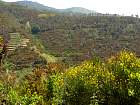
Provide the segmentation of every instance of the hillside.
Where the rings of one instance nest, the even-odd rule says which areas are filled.
[[[97,14],[97,12],[90,10],[80,7],[71,7],[73,8],[61,9],[59,11],[67,13],[78,13],[87,14],[94,13],[92,14]]]
[[[28,1],[19,1],[15,3],[29,8],[34,9],[41,11],[48,11],[52,12],[65,13],[75,13],[73,14],[77,13],[86,14],[92,13],[97,14],[97,12],[83,8],[79,7],[75,7],[64,9],[58,9],[46,6],[43,5],[36,2]]]
[[[137,55],[140,55],[139,49],[140,49],[139,47],[134,47],[139,44],[140,36],[139,38],[140,30],[139,32],[140,19],[136,17],[131,17],[115,15],[104,15],[94,16],[93,14],[85,15],[65,15],[57,13],[45,11],[38,11],[34,9],[26,8],[17,4],[10,3],[6,3],[6,9],[5,6],[1,6],[0,9],[2,12],[5,11],[5,13],[10,14],[15,18],[17,22],[21,27],[25,27],[26,23],[29,22],[31,26],[31,30],[30,35],[32,34],[35,38],[38,38],[46,51],[48,53],[54,56],[59,58],[64,62],[70,64],[76,64],[88,59],[90,59],[95,55],[96,55],[104,59],[105,58],[116,53],[121,50],[124,49],[135,51]],[[20,28],[22,29],[21,33],[26,34],[26,30],[22,30],[25,28]],[[32,4],[32,2],[29,3]],[[75,9],[77,8],[72,8]]]
[[[44,65],[47,64],[43,62],[55,62],[54,61],[54,57],[41,51],[44,49],[38,47],[38,42],[33,40],[31,33],[29,32],[30,30],[30,24],[29,27],[26,23],[32,19],[34,17],[36,17],[41,13],[32,9],[28,9],[23,6],[23,7],[16,4],[3,2],[1,0],[0,7],[0,36],[3,37],[7,45],[7,57],[5,61],[5,65],[8,61],[8,63],[13,64],[15,69],[19,69],[30,68],[35,62],[39,62],[40,65]],[[33,14],[30,14],[31,13]],[[40,44],[41,46],[41,43]],[[52,60],[53,58],[53,61]]]
[[[76,64],[87,59],[91,59],[94,54],[95,54],[101,57],[101,58],[105,58],[113,54],[114,54],[122,49],[126,49],[135,51],[140,56],[139,47],[135,48],[139,43],[139,29],[140,19],[133,17],[125,17],[117,15],[109,15],[95,16],[92,14],[88,15],[81,15],[77,16],[75,15],[69,16],[61,14],[57,14],[45,11],[37,11],[32,8],[33,9],[25,8],[24,6],[22,7],[16,4],[9,4],[9,10],[7,7],[7,9],[0,7],[5,10],[4,11],[9,13],[13,15],[20,23],[20,24],[24,26],[27,21],[29,21],[32,28],[33,34],[38,34],[34,36],[37,36],[42,42],[42,43],[49,54],[56,56],[62,60],[68,63],[72,64]]]
[[[140,38],[139,36],[140,32],[139,29],[140,23],[140,19],[138,18],[133,17],[113,16],[81,16],[77,17],[71,16],[64,16],[66,17],[60,16],[55,16],[50,18],[46,19],[46,23],[45,22],[45,20],[38,24],[42,30],[40,30],[38,37],[42,40],[46,49],[54,55],[59,57],[63,57],[66,61],[76,62],[80,62],[86,60],[86,59],[90,59],[95,55],[96,55],[104,59],[105,58],[115,54],[123,49],[127,49],[135,52],[139,57],[140,53],[140,48],[138,47]],[[49,24],[44,27],[40,26],[42,25],[40,24],[44,24]]]
[[[26,6],[23,1],[17,3],[13,2],[4,2],[0,0],[0,105],[139,105],[140,103],[140,30],[140,18],[131,16],[122,16],[115,14],[100,14],[90,13],[92,11],[77,7],[62,10],[53,9],[34,2],[26,2],[30,4]]]
[[[36,3],[38,2],[26,1],[19,1],[15,2],[15,3],[22,6],[27,7],[31,9],[33,9],[41,11],[52,11],[50,12],[58,11],[56,9],[51,7],[45,6],[42,4]]]

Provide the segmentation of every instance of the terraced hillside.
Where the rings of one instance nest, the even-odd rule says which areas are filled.
[[[139,36],[140,34],[140,20],[138,17],[120,16],[114,16],[116,15],[108,16],[93,16],[87,15],[89,16],[55,16],[51,18],[46,19],[45,23],[43,21],[38,24],[39,25],[41,29],[39,30],[41,31],[38,36],[43,42],[46,49],[54,55],[60,57],[64,57],[66,62],[67,61],[75,62],[76,61],[81,62],[88,59],[92,59],[93,56],[96,55],[103,59],[115,54],[123,49],[134,51],[139,57],[140,53],[140,46],[136,46],[140,44],[139,42],[140,38]],[[50,24],[50,28],[46,27],[46,31],[45,32],[41,30],[42,28],[41,24],[43,24],[43,23],[47,25],[49,26]]]
[[[40,40],[41,44],[43,44],[44,48],[43,47],[43,51],[40,45],[39,47],[36,42],[30,47],[33,47],[35,52],[40,56],[44,57],[49,62],[55,62],[58,60],[56,57],[60,58],[62,60],[60,61],[69,62],[69,64],[75,63],[74,64],[80,63],[85,60],[90,59],[96,54],[98,56],[102,58],[105,58],[110,56],[118,52],[123,49],[126,49],[134,51],[138,55],[140,55],[140,49],[138,45],[140,44],[139,42],[140,38],[139,36],[140,32],[140,20],[137,15],[136,17],[130,16],[108,15],[93,16],[92,14],[86,15],[69,15],[50,13],[54,15],[52,16],[48,13],[50,12],[38,11],[23,7],[13,3],[8,4],[9,3],[3,4],[0,7],[0,13],[6,12],[4,13],[8,14],[10,13],[10,15],[6,16],[3,14],[1,23],[8,27],[7,31],[5,26],[4,28],[7,32],[5,33],[12,32],[18,32],[25,35],[28,33],[31,37],[30,38],[32,39],[32,36],[37,36],[36,38]],[[30,23],[31,29],[29,33],[25,28],[25,25],[28,21]],[[2,34],[2,26],[0,23],[0,31]],[[13,23],[12,23],[10,18],[14,19]],[[7,8],[4,7],[6,6]],[[12,44],[11,47],[13,46]]]
[[[56,59],[55,57],[51,55],[41,51],[41,49],[37,47],[37,44],[33,44],[33,41],[31,39],[27,38],[19,33],[9,33],[10,37],[10,41],[9,39],[7,50],[8,50],[7,55],[8,60],[14,64],[16,68],[20,69],[25,68],[33,67],[38,64],[42,66],[46,66],[47,62],[51,62],[52,63],[57,61],[57,57]]]
[[[27,67],[27,64],[29,67],[30,63],[34,62],[34,59],[30,56],[33,55],[35,56],[36,59],[37,54],[34,55],[33,52],[28,51],[30,50],[24,50],[28,48],[29,40],[29,39],[22,38],[23,36],[19,34],[21,33],[9,33],[10,39],[8,43],[7,52],[7,59],[11,62],[17,67]]]

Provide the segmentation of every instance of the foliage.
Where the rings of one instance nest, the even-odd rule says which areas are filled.
[[[0,3],[0,34],[3,34],[3,30],[5,34],[13,32],[18,32],[22,33],[27,34],[25,28],[25,24],[28,20],[31,24],[32,28],[31,30],[33,34],[41,34],[39,35],[34,35],[35,39],[32,44],[34,52],[29,49],[22,49],[15,51],[13,55],[7,57],[9,61],[5,61],[3,67],[5,70],[0,70],[0,104],[15,105],[21,104],[24,105],[57,105],[61,104],[68,105],[138,105],[140,102],[139,96],[140,98],[140,58],[137,58],[135,54],[128,51],[122,51],[118,54],[105,61],[102,61],[98,59],[89,60],[84,62],[78,66],[72,67],[67,70],[64,64],[58,63],[48,63],[46,67],[43,68],[39,67],[31,72],[29,73],[19,71],[15,71],[14,64],[19,64],[26,59],[29,68],[33,58],[34,59],[45,58],[48,62],[57,61],[55,57],[45,54],[46,49],[50,52],[67,61],[65,62],[72,61],[70,64],[87,59],[92,58],[92,53],[94,52],[104,58],[107,57],[124,48],[132,49],[139,54],[140,47],[135,45],[139,45],[140,23],[140,19],[132,17],[106,15],[102,16],[92,16],[92,14],[86,15],[65,15],[50,13],[42,12],[33,10],[13,4],[5,3]],[[43,43],[46,48],[44,48]],[[1,37],[0,40],[1,43]]]
[[[7,72],[11,71],[9,70],[14,70],[15,66],[14,64],[8,61],[5,61],[3,67],[6,71]]]
[[[37,25],[33,25],[31,29],[32,34],[38,34],[36,33],[40,32],[40,27]]]
[[[4,74],[0,77],[0,103],[4,104],[4,103],[12,105],[16,105],[20,104],[25,105],[57,105],[61,104],[68,105],[138,105],[139,101],[140,93],[140,59],[136,57],[134,53],[124,50],[119,53],[103,62],[99,58],[95,58],[92,60],[86,61],[78,66],[72,67],[68,69],[64,72],[57,64],[55,67],[55,72],[51,65],[46,69],[37,69],[33,70],[30,74],[26,74],[19,82],[18,76],[14,75],[12,71]],[[58,66],[58,72],[56,71]]]
[[[40,18],[47,19],[47,18],[55,16],[55,14],[53,13],[49,13],[47,14],[39,14],[38,17]]]
[[[93,104],[118,105],[132,105],[138,104],[139,100],[139,91],[140,85],[139,76],[140,66],[140,62],[139,58],[136,57],[134,53],[129,52],[125,51],[121,51],[117,56],[109,58],[107,62],[103,63],[99,60],[97,59],[93,61],[84,62],[83,64],[77,67],[72,68],[65,73],[64,76],[64,93],[63,95],[64,99],[63,99],[66,104],[74,105],[89,104]]]
[[[3,39],[0,35],[0,53],[2,51]]]

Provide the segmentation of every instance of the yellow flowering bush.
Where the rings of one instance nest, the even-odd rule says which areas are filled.
[[[66,104],[72,104],[77,103],[77,105],[82,103],[87,104],[87,103],[90,104],[91,98],[95,92],[96,94],[98,90],[103,87],[104,84],[109,82],[111,81],[110,79],[114,80],[114,78],[113,76],[106,67],[105,63],[101,62],[99,59],[95,59],[95,60],[86,61],[84,62],[80,65],[76,67],[70,68],[64,75],[64,90],[66,94],[64,94],[65,99],[63,100],[66,100]]]
[[[114,96],[114,100],[119,100],[124,101],[119,103],[120,104],[125,104],[127,102],[128,104],[132,104],[132,99],[134,99],[133,101],[133,105],[136,102],[140,94],[139,87],[140,89],[140,59],[136,57],[137,56],[133,53],[129,51],[123,50],[117,56],[112,58],[108,60],[107,64],[109,71],[111,71],[115,78],[113,82],[113,88],[109,90],[112,90],[112,94],[114,92],[113,96],[109,99],[112,101]]]
[[[94,59],[96,60],[86,61],[84,62],[80,65],[76,67],[69,68],[63,76],[64,92],[63,96],[66,104],[73,104],[77,103],[77,105],[80,104],[87,104],[95,102],[99,104],[106,103],[111,103],[111,105],[117,105],[115,104],[123,105],[127,103],[132,104],[131,100],[136,99],[136,100],[132,102],[135,103],[140,93],[139,89],[140,87],[139,82],[140,84],[140,72],[139,74],[140,68],[139,70],[140,61],[135,55],[134,53],[125,50],[120,52],[117,56],[114,56],[107,60],[107,62],[101,62],[100,60]]]

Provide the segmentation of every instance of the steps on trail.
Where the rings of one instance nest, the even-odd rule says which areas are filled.
[[[16,48],[17,50],[17,48],[21,41],[21,35],[18,33],[9,33],[10,37],[10,40],[7,47],[8,49],[8,51],[14,51]]]
[[[23,38],[20,44],[20,47],[24,47],[22,48],[29,46],[27,45],[30,41],[30,40],[26,38]]]
[[[10,39],[7,47],[8,49],[8,54],[7,54],[9,59],[11,60],[17,69],[27,68],[37,65],[41,65],[42,68],[42,66],[46,67],[45,66],[43,66],[47,64],[42,61],[43,60],[41,56],[37,53],[34,51],[29,47],[27,46],[30,46],[30,39],[26,38],[23,38],[25,37],[19,34],[21,33],[10,33],[9,36],[10,34]]]
[[[8,51],[14,51],[18,48],[23,48],[27,47],[29,42],[30,42],[30,40],[26,38],[22,38],[20,34],[21,33],[9,33],[10,37],[10,40],[7,47],[8,49]]]

